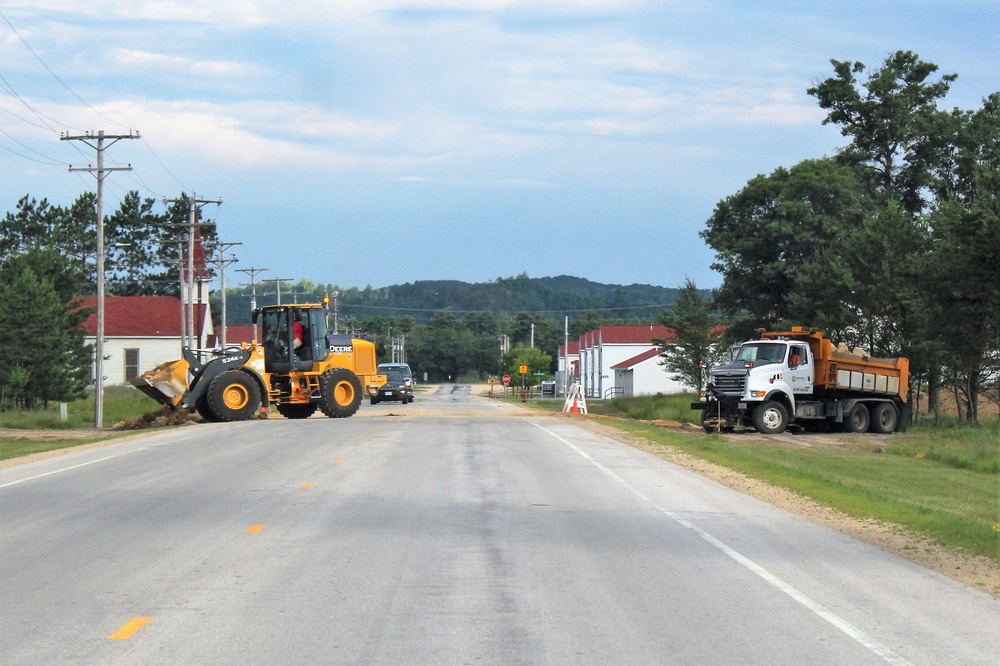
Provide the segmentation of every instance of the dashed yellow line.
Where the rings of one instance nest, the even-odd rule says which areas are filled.
[[[108,640],[128,640],[152,619],[150,616],[137,616],[128,621],[116,631],[107,637]]]
[[[262,524],[254,524],[250,526],[245,530],[245,534],[254,534],[259,533],[266,527]]]
[[[340,462],[344,459],[341,457],[335,457],[331,460],[336,463],[339,462]]]
[[[312,488],[314,484],[311,482],[306,481],[308,482],[303,482],[300,487],[304,489]]]

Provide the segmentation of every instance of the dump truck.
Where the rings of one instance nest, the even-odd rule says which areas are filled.
[[[327,328],[325,308],[320,304],[268,305],[253,312],[253,323],[262,322],[262,339],[234,348],[214,352],[211,359],[203,363],[197,350],[184,347],[181,359],[164,363],[132,380],[131,384],[158,402],[173,409],[194,409],[207,421],[241,421],[256,415],[262,407],[274,405],[279,414],[292,419],[309,418],[319,409],[330,418],[349,417],[356,413],[365,394],[373,397],[387,378],[377,372],[375,345],[371,341],[330,333]]]
[[[869,432],[888,434],[904,428],[909,418],[907,395],[910,363],[907,358],[872,358],[860,349],[851,350],[842,344],[835,346],[821,331],[795,326],[784,332],[759,332],[759,338],[745,342],[739,348],[733,361],[708,370],[705,389],[699,401],[691,404],[692,409],[701,411],[701,423],[706,432],[730,432],[739,427],[752,427],[763,434],[779,434],[792,425],[819,430],[841,425],[846,432]]]

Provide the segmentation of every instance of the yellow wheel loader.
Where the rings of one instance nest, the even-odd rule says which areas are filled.
[[[315,303],[284,306],[268,306],[254,311],[253,322],[262,324],[262,340],[218,353],[204,364],[194,350],[183,348],[183,359],[162,364],[132,380],[131,384],[158,402],[174,409],[194,409],[207,421],[244,421],[258,413],[261,407],[273,405],[281,415],[291,419],[308,418],[318,409],[331,418],[350,417],[357,411],[365,394],[375,396],[387,377],[378,374],[374,343],[328,332],[324,307]]]

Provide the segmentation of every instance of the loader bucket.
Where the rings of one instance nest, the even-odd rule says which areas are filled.
[[[151,370],[145,372],[129,382],[135,387],[159,403],[171,407],[177,407],[189,388],[187,379],[190,366],[187,360],[182,359],[163,363]]]

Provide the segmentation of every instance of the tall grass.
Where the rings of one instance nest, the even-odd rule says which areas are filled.
[[[690,407],[691,403],[698,400],[698,395],[691,393],[674,394],[620,398],[608,401],[596,401],[588,402],[588,412],[595,414],[608,415],[640,420],[666,420],[687,423],[699,421],[698,415]]]
[[[92,394],[86,398],[67,403],[67,420],[61,420],[58,403],[51,403],[45,408],[29,411],[24,410],[0,412],[0,427],[29,430],[42,429],[65,430],[72,429],[91,428],[95,427],[95,401]],[[105,389],[104,398],[102,402],[103,424],[105,428],[123,420],[137,418],[149,412],[158,410],[162,406],[131,386],[110,386]]]
[[[1000,426],[996,422],[976,427],[965,424],[951,424],[947,426],[935,426],[928,423],[918,423],[905,434],[894,437],[888,452],[900,456],[931,460],[959,469],[966,469],[996,475],[1000,474]]]

